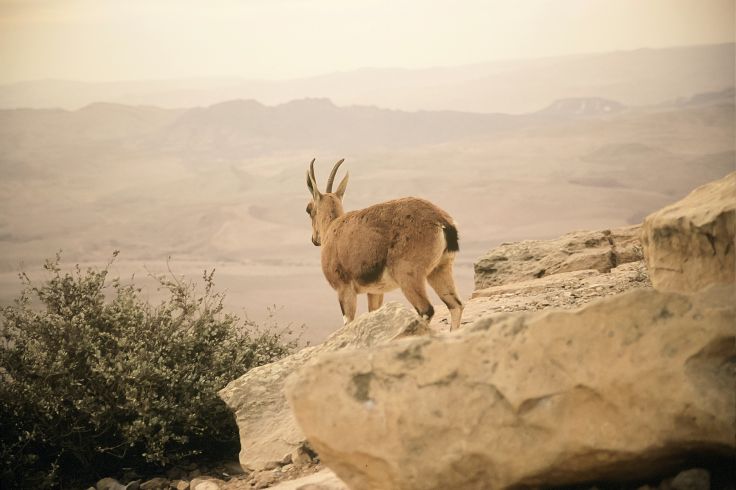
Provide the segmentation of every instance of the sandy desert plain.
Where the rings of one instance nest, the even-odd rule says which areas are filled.
[[[546,105],[512,114],[468,110],[465,98],[457,110],[386,110],[358,99],[359,105],[314,96],[267,105],[251,100],[238,99],[190,108],[166,108],[103,101],[69,109],[1,109],[0,120],[0,304],[8,304],[19,290],[18,271],[24,269],[33,280],[43,280],[42,261],[62,249],[64,265],[102,266],[115,250],[121,250],[111,272],[127,281],[132,275],[153,302],[161,297],[148,273],[166,273],[168,260],[173,273],[197,279],[203,270],[216,268],[215,283],[227,293],[226,308],[260,322],[267,318],[269,304],[278,307],[275,320],[280,326],[305,324],[303,339],[317,343],[342,323],[335,295],[320,273],[319,250],[310,243],[311,227],[304,209],[309,199],[304,173],[311,158],[317,157],[317,175],[322,184],[336,159],[347,158],[342,170],[351,172],[345,202],[348,210],[407,195],[427,198],[448,211],[458,222],[462,242],[454,273],[463,298],[473,291],[473,262],[481,254],[501,242],[552,237],[576,229],[601,229],[640,222],[645,215],[678,199],[698,185],[719,178],[734,169],[736,158],[734,135],[733,45],[715,47],[719,75],[676,84],[680,98],[649,91],[646,96],[610,98],[605,86],[626,94],[613,80],[590,87],[552,91]],[[0,88],[0,101],[9,108],[8,87]],[[290,91],[298,97],[323,93]],[[358,313],[367,310],[363,299]],[[399,293],[387,298],[404,300]]]

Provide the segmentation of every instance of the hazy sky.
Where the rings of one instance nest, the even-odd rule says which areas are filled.
[[[464,64],[496,60],[652,47],[729,42],[734,42],[734,0],[283,0],[0,0],[0,82],[47,78],[93,81],[225,76],[274,79],[299,77],[365,67],[416,67]]]

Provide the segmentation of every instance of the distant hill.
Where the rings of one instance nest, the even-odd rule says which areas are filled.
[[[690,97],[680,98],[670,102],[669,105],[680,106],[680,107],[716,104],[733,104],[736,97],[736,88],[732,86],[722,90],[696,94]]]
[[[30,81],[0,86],[0,108],[56,108],[77,109],[93,102],[112,102],[133,105],[149,105],[171,108],[206,106],[233,99],[252,99],[271,106],[302,98],[329,98],[339,105],[365,105],[412,111],[421,110],[446,110],[482,113],[525,113],[538,110],[553,100],[584,97],[600,97],[617,101],[628,106],[651,105],[734,86],[735,43],[725,44],[612,52],[538,59],[502,61],[472,65],[421,69],[379,69],[371,68],[284,81],[258,81],[234,78],[91,83],[51,80]]]
[[[579,117],[609,115],[615,114],[625,110],[625,106],[618,102],[602,98],[570,98],[558,100],[538,113],[551,116],[568,116]]]
[[[332,150],[392,148],[451,141],[490,133],[519,124],[519,117],[500,114],[479,114],[444,111],[405,112],[364,106],[338,107],[327,99],[302,99],[271,107],[252,101],[239,100],[224,102],[208,107],[188,110],[164,131],[156,136],[165,146],[185,148],[189,151],[220,152],[230,149],[240,154],[309,147],[328,148]]]
[[[126,151],[134,151],[158,154],[170,152],[191,157],[201,154],[231,158],[260,155],[297,148],[328,148],[332,151],[344,150],[394,148],[451,141],[491,133],[498,130],[511,128],[520,123],[522,117],[499,114],[479,114],[444,111],[405,112],[363,106],[339,107],[327,99],[302,99],[275,106],[266,106],[252,100],[232,100],[207,107],[182,110],[103,103],[95,103],[73,111],[53,109],[26,109],[0,110],[0,156],[22,149],[33,152],[41,139],[45,148],[73,146],[77,150],[106,144],[111,155]]]

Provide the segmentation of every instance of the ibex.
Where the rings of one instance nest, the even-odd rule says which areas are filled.
[[[307,172],[307,185],[313,197],[306,210],[312,221],[312,241],[315,246],[321,246],[321,262],[323,272],[328,282],[337,293],[345,324],[353,320],[356,312],[357,294],[367,292],[369,312],[381,307],[384,293],[399,288],[421,317],[429,322],[435,312],[427,297],[426,282],[430,284],[449,309],[451,318],[451,330],[459,328],[463,307],[456,290],[452,274],[452,269],[455,253],[459,250],[457,229],[453,219],[444,211],[426,200],[410,197],[388,201],[345,214],[342,204],[349,176],[345,175],[334,193],[332,187],[337,171],[344,159],[339,160],[334,166],[329,176],[325,194],[319,191],[315,176],[313,159]]]

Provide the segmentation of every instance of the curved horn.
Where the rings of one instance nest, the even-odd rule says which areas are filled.
[[[335,165],[332,170],[329,176],[327,183],[326,192],[328,193],[332,192],[332,187],[337,171],[339,167],[344,161],[344,159],[340,159]]]
[[[317,184],[314,169],[314,164],[316,159],[314,158],[313,158],[310,164],[310,168],[309,170],[310,176],[312,180],[315,185]]]
[[[314,171],[314,164],[316,159],[313,158],[310,164],[309,170],[307,172],[307,183],[309,188],[312,193],[314,197],[321,194],[319,191]]]

